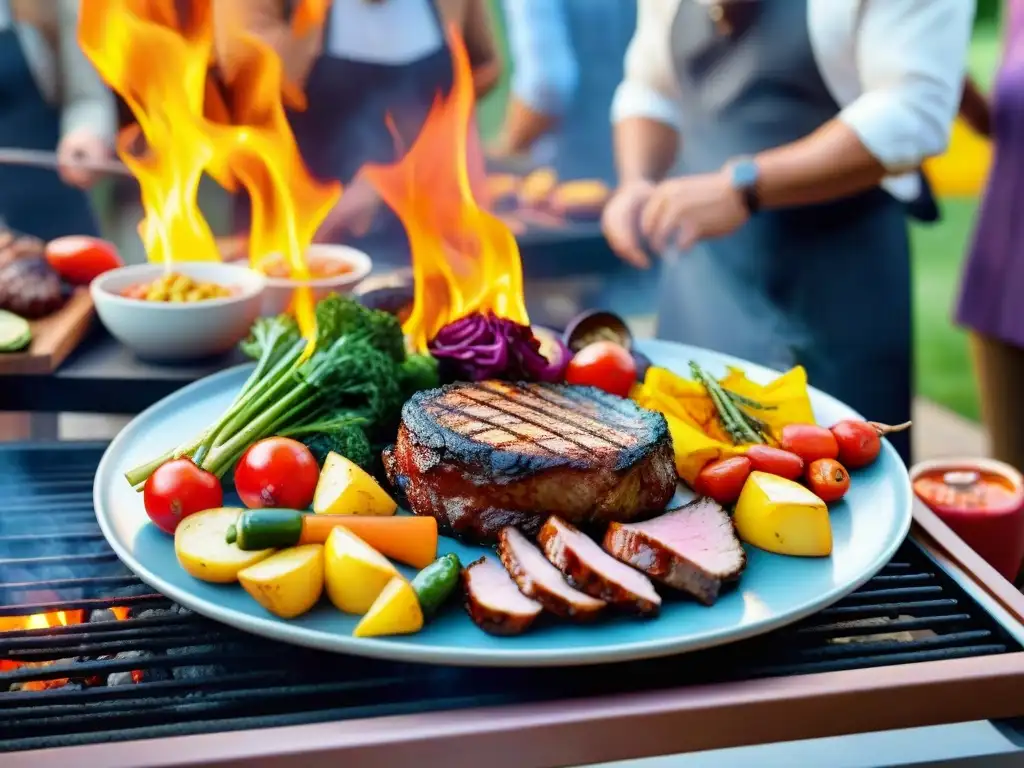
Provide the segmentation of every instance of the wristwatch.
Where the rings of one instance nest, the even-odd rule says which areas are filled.
[[[757,188],[760,173],[756,160],[752,157],[740,157],[729,161],[725,166],[728,173],[733,187],[742,195],[745,206],[750,214],[756,213],[760,208],[760,200]]]

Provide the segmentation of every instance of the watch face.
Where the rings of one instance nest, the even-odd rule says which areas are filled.
[[[750,159],[744,159],[735,162],[732,167],[732,177],[734,185],[738,188],[745,189],[751,188],[755,186],[758,179],[758,168],[755,162]]]

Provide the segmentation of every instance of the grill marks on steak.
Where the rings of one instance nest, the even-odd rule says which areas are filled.
[[[559,570],[546,559],[539,549],[514,527],[505,527],[499,534],[498,553],[505,568],[523,595],[537,601],[549,612],[557,616],[583,621],[595,619],[606,605],[606,602],[579,591],[570,586]]]
[[[410,507],[418,514],[436,516],[442,530],[472,541],[493,542],[501,528],[511,524],[533,535],[551,513],[580,525],[641,519],[661,511],[671,498],[676,483],[671,443],[663,416],[592,388],[490,381],[458,384],[415,394],[405,405],[397,441],[386,462],[390,481],[404,489]]]
[[[557,517],[551,516],[539,532],[538,542],[547,560],[562,573],[568,582],[577,589],[593,597],[606,602],[619,609],[654,617],[660,610],[661,600],[650,581],[640,572],[609,555],[590,537]]]
[[[638,569],[657,581],[687,593],[708,606],[715,604],[723,585],[738,580],[746,564],[746,555],[737,536],[731,519],[724,508],[705,496],[649,521],[631,524],[611,523],[603,540],[603,548],[617,559]]]
[[[543,610],[541,604],[523,595],[506,570],[493,560],[486,558],[481,558],[463,569],[462,576],[466,611],[476,625],[489,634],[504,636],[519,634],[527,630]]]

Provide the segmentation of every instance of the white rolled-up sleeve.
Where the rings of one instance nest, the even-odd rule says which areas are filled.
[[[641,116],[679,129],[679,108],[678,89],[670,49],[672,20],[680,0],[637,0],[637,23],[636,30],[625,55],[623,80],[617,88],[612,105],[612,123]]]
[[[975,9],[975,0],[861,0],[865,3],[856,35],[856,60],[862,94],[842,109],[839,118],[854,131],[865,146],[890,172],[897,173],[917,168],[925,159],[945,152],[959,106]]]

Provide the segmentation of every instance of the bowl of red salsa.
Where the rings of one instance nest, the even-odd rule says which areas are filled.
[[[255,268],[266,276],[266,286],[263,296],[263,315],[273,315],[286,311],[298,286],[310,286],[315,299],[319,299],[331,293],[345,294],[350,292],[371,272],[372,264],[370,257],[360,250],[345,245],[313,244],[306,252],[305,262],[309,275],[308,281],[294,278],[288,261],[279,254],[270,255],[259,262]]]

